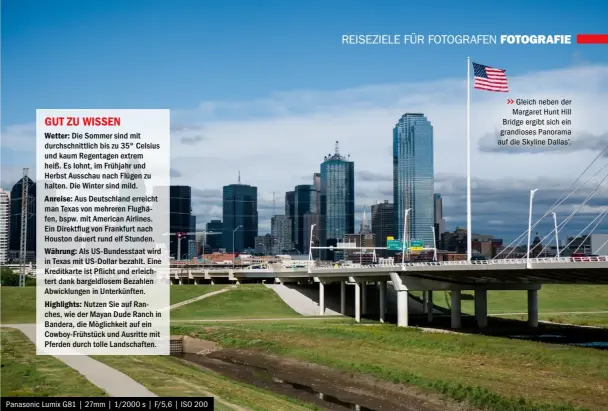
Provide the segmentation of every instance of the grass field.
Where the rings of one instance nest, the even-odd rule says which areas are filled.
[[[36,287],[0,287],[0,309],[0,323],[5,324],[32,323],[36,322]],[[228,287],[228,285],[187,285],[177,286],[170,286],[170,302],[173,304]]]
[[[575,324],[608,326],[608,290],[608,286],[594,285],[544,285],[539,292],[539,316],[541,320]],[[514,314],[513,318],[526,319],[524,315],[527,311],[527,291],[488,291],[488,314],[521,313],[521,315]],[[474,314],[474,292],[462,292],[462,313]],[[435,292],[433,300],[436,305],[449,308],[449,295],[445,292]],[[560,314],[568,312],[590,312],[590,314]],[[416,296],[422,298],[422,292],[412,292]],[[607,312],[603,314],[593,313],[599,311]]]
[[[246,284],[224,293],[186,305],[171,311],[171,320],[213,319],[226,319],[237,318],[242,319],[299,317],[300,315],[293,310],[272,290],[260,284]]]
[[[232,381],[214,373],[192,366],[186,365],[171,357],[151,356],[100,356],[96,359],[132,377],[151,391],[160,396],[182,396],[187,397],[214,396],[216,403],[214,410],[233,410],[235,405],[254,410],[294,410],[292,411],[318,409],[313,406],[305,406],[286,398],[262,391],[262,390]]]
[[[32,286],[26,287],[8,287],[4,286],[0,288],[0,323],[5,324],[36,323],[36,287]]]
[[[229,287],[229,285],[226,284],[222,285],[172,285],[170,288],[170,304],[174,304],[194,298],[205,294],[223,289]]]
[[[24,335],[16,329],[0,328],[2,358],[1,377],[1,396],[28,396],[47,397],[70,396],[106,396],[105,392],[88,382],[83,376],[52,356],[36,356],[35,345]]]
[[[593,410],[608,410],[608,355],[603,351],[481,336],[426,333],[413,329],[403,329],[388,325],[364,327],[325,323],[241,323],[202,328],[192,325],[172,327],[173,333],[195,335],[228,346],[261,350],[317,363],[353,372],[363,372],[391,382],[412,384],[427,390],[441,393],[455,400],[466,401],[479,408],[495,411],[516,410],[576,410],[571,404]]]

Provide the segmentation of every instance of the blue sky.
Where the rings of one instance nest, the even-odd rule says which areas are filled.
[[[462,173],[461,155],[455,156],[448,141],[459,135],[447,121],[458,117],[462,100],[453,93],[460,85],[452,81],[444,99],[442,80],[466,80],[466,56],[479,63],[505,68],[510,79],[523,90],[535,90],[535,73],[563,71],[543,77],[542,89],[556,93],[586,93],[608,89],[605,67],[608,62],[608,45],[489,46],[441,45],[341,45],[342,34],[567,34],[607,32],[608,1],[586,1],[584,8],[574,2],[535,1],[473,2],[433,1],[426,6],[421,2],[395,1],[251,1],[59,0],[46,2],[34,0],[3,0],[2,5],[2,134],[22,136],[28,152],[2,144],[2,185],[18,178],[20,166],[33,166],[34,133],[6,131],[14,126],[32,126],[37,108],[170,108],[174,117],[193,122],[191,138],[202,142],[195,152],[191,146],[172,147],[172,155],[182,182],[201,190],[215,190],[228,182],[223,175],[196,179],[202,163],[223,171],[210,157],[203,162],[201,156],[210,149],[220,152],[232,137],[227,151],[234,161],[245,158],[235,147],[257,148],[238,138],[238,129],[250,129],[250,138],[269,148],[291,140],[293,131],[310,133],[297,141],[322,135],[324,139],[313,152],[296,154],[309,162],[305,165],[284,164],[295,171],[277,174],[253,163],[242,173],[259,186],[260,201],[269,211],[273,191],[282,201],[282,193],[312,175],[324,155],[331,151],[337,138],[353,153],[358,171],[390,175],[390,147],[375,154],[355,146],[367,144],[370,136],[390,145],[393,125],[400,114],[422,100],[436,128],[436,173]],[[569,162],[583,167],[596,155],[580,151],[577,156],[550,154],[524,155],[490,154],[480,147],[473,156],[474,177],[487,177],[486,186],[499,188],[491,179],[514,178],[513,173],[533,177],[535,170]],[[217,198],[200,197],[199,222],[218,217]],[[494,227],[481,227],[479,231],[511,230],[511,219],[527,219],[523,216],[496,218]],[[358,213],[364,205],[391,197],[383,188],[358,200]],[[445,207],[454,216],[450,227],[463,224],[460,198]],[[588,130],[600,144],[608,126],[600,117]],[[569,87],[568,78],[593,78],[597,83],[578,82],[584,90],[559,89],[559,83]],[[329,122],[294,114],[327,111],[339,120]],[[374,117],[368,123],[347,128],[362,116],[358,110],[369,105]],[[411,85],[431,86],[434,104],[425,104],[425,90]],[[209,116],[208,107],[220,108],[223,123]],[[600,68],[578,71],[574,77],[567,70],[592,65]],[[521,210],[525,210],[526,182],[516,186],[523,193]],[[555,171],[547,170],[541,174],[568,181],[569,175],[555,176]],[[357,193],[365,193],[366,179],[358,180]],[[494,105],[505,96],[482,96]],[[260,115],[258,121],[242,123],[243,117]],[[353,137],[358,130],[365,130],[368,135]],[[382,177],[377,176],[366,184],[375,185]],[[290,109],[289,116],[280,116],[281,110]],[[592,96],[602,102],[606,93]],[[454,194],[463,189],[451,183]],[[494,206],[473,204],[485,210]],[[176,144],[184,141],[175,133]],[[482,166],[490,163],[492,172]],[[374,164],[363,153],[376,159]],[[444,103],[443,111],[434,108]]]
[[[340,44],[340,35],[346,33],[554,33],[601,32],[606,29],[608,5],[605,1],[587,1],[584,8],[572,2],[530,1],[492,2],[464,2],[456,8],[451,1],[417,2],[393,1],[316,1],[298,2],[276,1],[207,1],[109,0],[66,1],[6,0],[2,2],[2,115],[4,125],[33,121],[36,108],[46,107],[187,108],[196,106],[201,100],[235,100],[262,97],[272,92],[299,89],[334,90],[369,84],[425,80],[462,75],[464,57],[470,55],[477,61],[509,69],[509,74],[568,66],[576,49],[587,61],[602,62],[608,61],[608,52],[598,53],[598,46],[345,46]]]

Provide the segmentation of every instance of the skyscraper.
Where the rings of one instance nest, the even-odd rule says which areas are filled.
[[[229,185],[223,187],[223,244],[228,252],[241,252],[247,248],[255,248],[255,238],[258,234],[257,187],[238,183]]]
[[[317,193],[316,205],[317,213],[320,213],[321,206],[320,202],[321,194],[321,174],[319,173],[314,173],[313,176],[313,185]]]
[[[198,254],[198,245],[196,241],[196,234],[192,234],[192,235],[188,236],[188,258],[190,259],[195,258]],[[190,227],[189,232],[193,232],[194,233],[196,230],[196,216],[192,215],[190,217]]]
[[[9,256],[10,223],[11,204],[10,203],[10,192],[0,189],[0,264],[6,264],[8,260]]]
[[[295,209],[294,213],[295,217],[295,221],[294,225],[295,231],[294,237],[296,242],[295,247],[303,254],[309,250],[305,241],[305,231],[309,230],[309,226],[304,225],[304,217],[306,213],[317,214],[317,191],[314,185],[299,185],[295,187]]]
[[[350,161],[339,153],[339,149],[338,142],[336,142],[335,153],[324,158],[324,162],[321,165],[321,218],[323,221],[323,230],[321,233],[322,242],[326,244],[329,239],[342,239],[346,233],[354,233],[354,162]]]
[[[443,213],[442,198],[441,194],[435,192],[434,197],[434,223],[435,237],[438,248],[440,245],[441,234],[446,231],[445,228],[445,221],[443,217]]]
[[[220,233],[218,234],[208,234],[206,237],[206,241],[207,245],[211,248],[211,251],[216,251],[221,248],[224,248],[223,243],[223,224],[221,220],[212,220],[206,224],[206,231],[210,233]]]
[[[13,187],[10,195],[11,205],[10,240],[9,245],[12,256],[19,258],[21,235],[21,225],[22,189],[23,179],[26,178],[26,184],[28,184],[27,224],[26,243],[26,260],[32,261],[35,259],[36,247],[36,184],[28,177],[24,177],[17,182]]]
[[[400,118],[393,131],[393,187],[395,219],[399,238],[404,239],[404,218],[406,209],[410,209],[408,219],[406,238],[422,241],[425,246],[433,248],[434,212],[434,170],[433,147],[433,127],[424,115],[419,113],[406,113]]]
[[[170,237],[170,256],[180,260],[186,258],[188,254],[188,247],[190,236],[179,238],[177,233],[185,233],[191,231],[191,186],[181,186],[173,185],[169,187],[170,202],[169,200],[170,210],[170,231],[172,234]],[[178,241],[181,241],[180,248],[181,256],[178,256]]]
[[[274,239],[276,239],[274,254],[279,254],[286,250],[290,250],[293,248],[292,239],[292,223],[291,219],[287,216],[283,215],[276,215],[271,218],[271,234]]]
[[[387,237],[392,237],[396,236],[395,217],[394,205],[386,200],[382,203],[372,205],[371,210],[371,217],[372,231],[374,234],[375,247],[386,247]],[[385,250],[380,250],[379,255],[384,256],[388,254]]]
[[[311,228],[314,224],[313,240],[312,238],[314,247],[319,245],[319,240],[318,233],[321,228],[320,223],[320,214],[316,213],[305,213],[303,217],[303,246],[301,250],[302,254],[306,254],[310,252],[311,238]]]
[[[295,236],[294,238],[295,232],[295,191],[288,191],[285,195],[285,216],[289,217],[291,224],[291,239],[292,247],[296,242]]]

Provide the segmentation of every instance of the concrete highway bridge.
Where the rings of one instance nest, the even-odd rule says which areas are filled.
[[[265,266],[242,268],[224,268],[200,267],[194,263],[171,267],[171,277],[176,283],[226,280],[236,282],[267,280],[282,283],[313,282],[319,285],[319,316],[325,313],[325,285],[339,282],[341,293],[341,312],[345,314],[345,297],[347,286],[354,288],[355,320],[361,321],[361,305],[365,306],[366,295],[370,284],[376,285],[379,296],[379,319],[383,322],[386,311],[386,294],[389,281],[397,296],[397,326],[408,326],[408,291],[424,291],[426,310],[431,322],[433,310],[433,291],[451,291],[451,323],[453,328],[461,327],[461,292],[467,289],[475,292],[475,314],[478,326],[484,328],[487,324],[487,290],[528,290],[528,322],[531,327],[538,326],[538,291],[543,284],[608,284],[608,256],[595,257],[566,257],[440,262],[429,262],[394,264],[356,265],[328,265],[312,264],[307,267],[289,267],[279,263],[272,263]]]
[[[386,310],[386,291],[389,283],[397,294],[397,326],[408,326],[408,291],[424,291],[426,311],[432,321],[433,305],[433,291],[451,291],[451,324],[454,329],[461,327],[461,292],[471,290],[475,296],[475,314],[478,326],[484,328],[487,324],[487,290],[528,290],[528,322],[531,327],[538,326],[538,291],[543,284],[608,284],[608,256],[593,257],[565,257],[439,262],[428,262],[363,265],[326,265],[307,260],[307,268],[277,262],[245,267],[225,267],[183,262],[171,265],[169,276],[170,281],[177,284],[189,283],[198,284],[220,282],[235,282],[317,283],[319,292],[319,315],[325,315],[325,285],[340,283],[341,313],[345,314],[345,296],[348,288],[353,288],[355,305],[355,320],[361,321],[361,305],[365,306],[367,292],[375,285],[378,293],[380,321],[384,321]],[[28,267],[29,274],[35,274],[36,267]]]

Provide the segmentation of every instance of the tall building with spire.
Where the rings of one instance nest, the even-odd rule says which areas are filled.
[[[354,205],[355,201],[354,172],[354,162],[350,161],[349,157],[342,156],[339,151],[339,143],[336,141],[334,154],[327,155],[321,165],[320,181],[321,185],[321,218],[323,227],[320,238],[325,245],[330,239],[343,239],[346,233],[354,233]]]
[[[361,219],[359,234],[367,234],[372,232],[371,227],[368,223],[366,212],[366,207],[364,206],[362,214],[362,221]]]
[[[425,247],[433,248],[434,218],[434,176],[433,127],[426,117],[420,113],[406,113],[399,120],[393,130],[393,186],[395,221],[399,239],[417,240],[422,241]],[[405,209],[409,209],[407,225],[407,233],[404,233]]]

